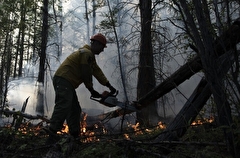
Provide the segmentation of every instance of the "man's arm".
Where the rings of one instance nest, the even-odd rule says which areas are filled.
[[[93,75],[99,82],[100,83],[105,86],[107,86],[110,90],[112,94],[115,94],[116,92],[116,90],[110,83],[107,79],[106,77],[100,68],[97,64],[96,61],[93,63]]]

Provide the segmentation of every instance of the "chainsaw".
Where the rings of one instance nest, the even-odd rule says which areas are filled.
[[[110,93],[106,91],[105,90],[102,94],[102,97],[100,98],[95,98],[91,96],[90,99],[98,102],[108,107],[115,107],[117,106],[123,109],[133,111],[139,112],[141,110],[139,110],[133,105],[132,105],[118,101],[119,100],[115,97],[118,95],[118,91],[114,94]]]

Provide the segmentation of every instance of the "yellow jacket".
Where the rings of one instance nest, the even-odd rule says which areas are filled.
[[[56,76],[59,76],[64,78],[70,82],[73,86],[76,89],[81,83],[85,83],[86,88],[93,88],[92,77],[93,75],[99,82],[100,83],[105,86],[108,81],[107,79],[98,65],[97,65],[94,54],[91,52],[90,47],[89,45],[84,45],[84,47],[83,47],[69,55],[60,66],[55,73]]]

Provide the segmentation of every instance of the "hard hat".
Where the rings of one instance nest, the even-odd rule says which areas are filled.
[[[90,40],[96,40],[103,44],[106,48],[107,46],[106,45],[107,41],[105,36],[100,33],[98,33],[96,34],[92,36],[91,36]]]

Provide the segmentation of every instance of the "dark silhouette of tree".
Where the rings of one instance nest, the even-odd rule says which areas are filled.
[[[40,61],[39,68],[38,79],[37,81],[43,84],[44,82],[45,66],[46,57],[46,53],[48,34],[48,4],[49,3],[48,0],[44,0],[43,3],[43,17],[42,30],[41,34],[42,40],[41,44]]]
[[[152,15],[152,11],[151,9],[152,5],[152,1],[139,0],[139,4],[141,21],[141,38],[140,49],[139,60],[138,71],[139,69],[138,76],[137,93],[137,97],[138,99],[142,97],[151,90],[155,87],[155,76],[153,58],[152,40],[151,35]],[[137,120],[140,124],[141,125],[145,126],[149,126],[153,120],[155,115],[156,111],[155,103],[150,103],[153,104],[147,107],[149,108],[142,109],[141,112],[137,112]]]

